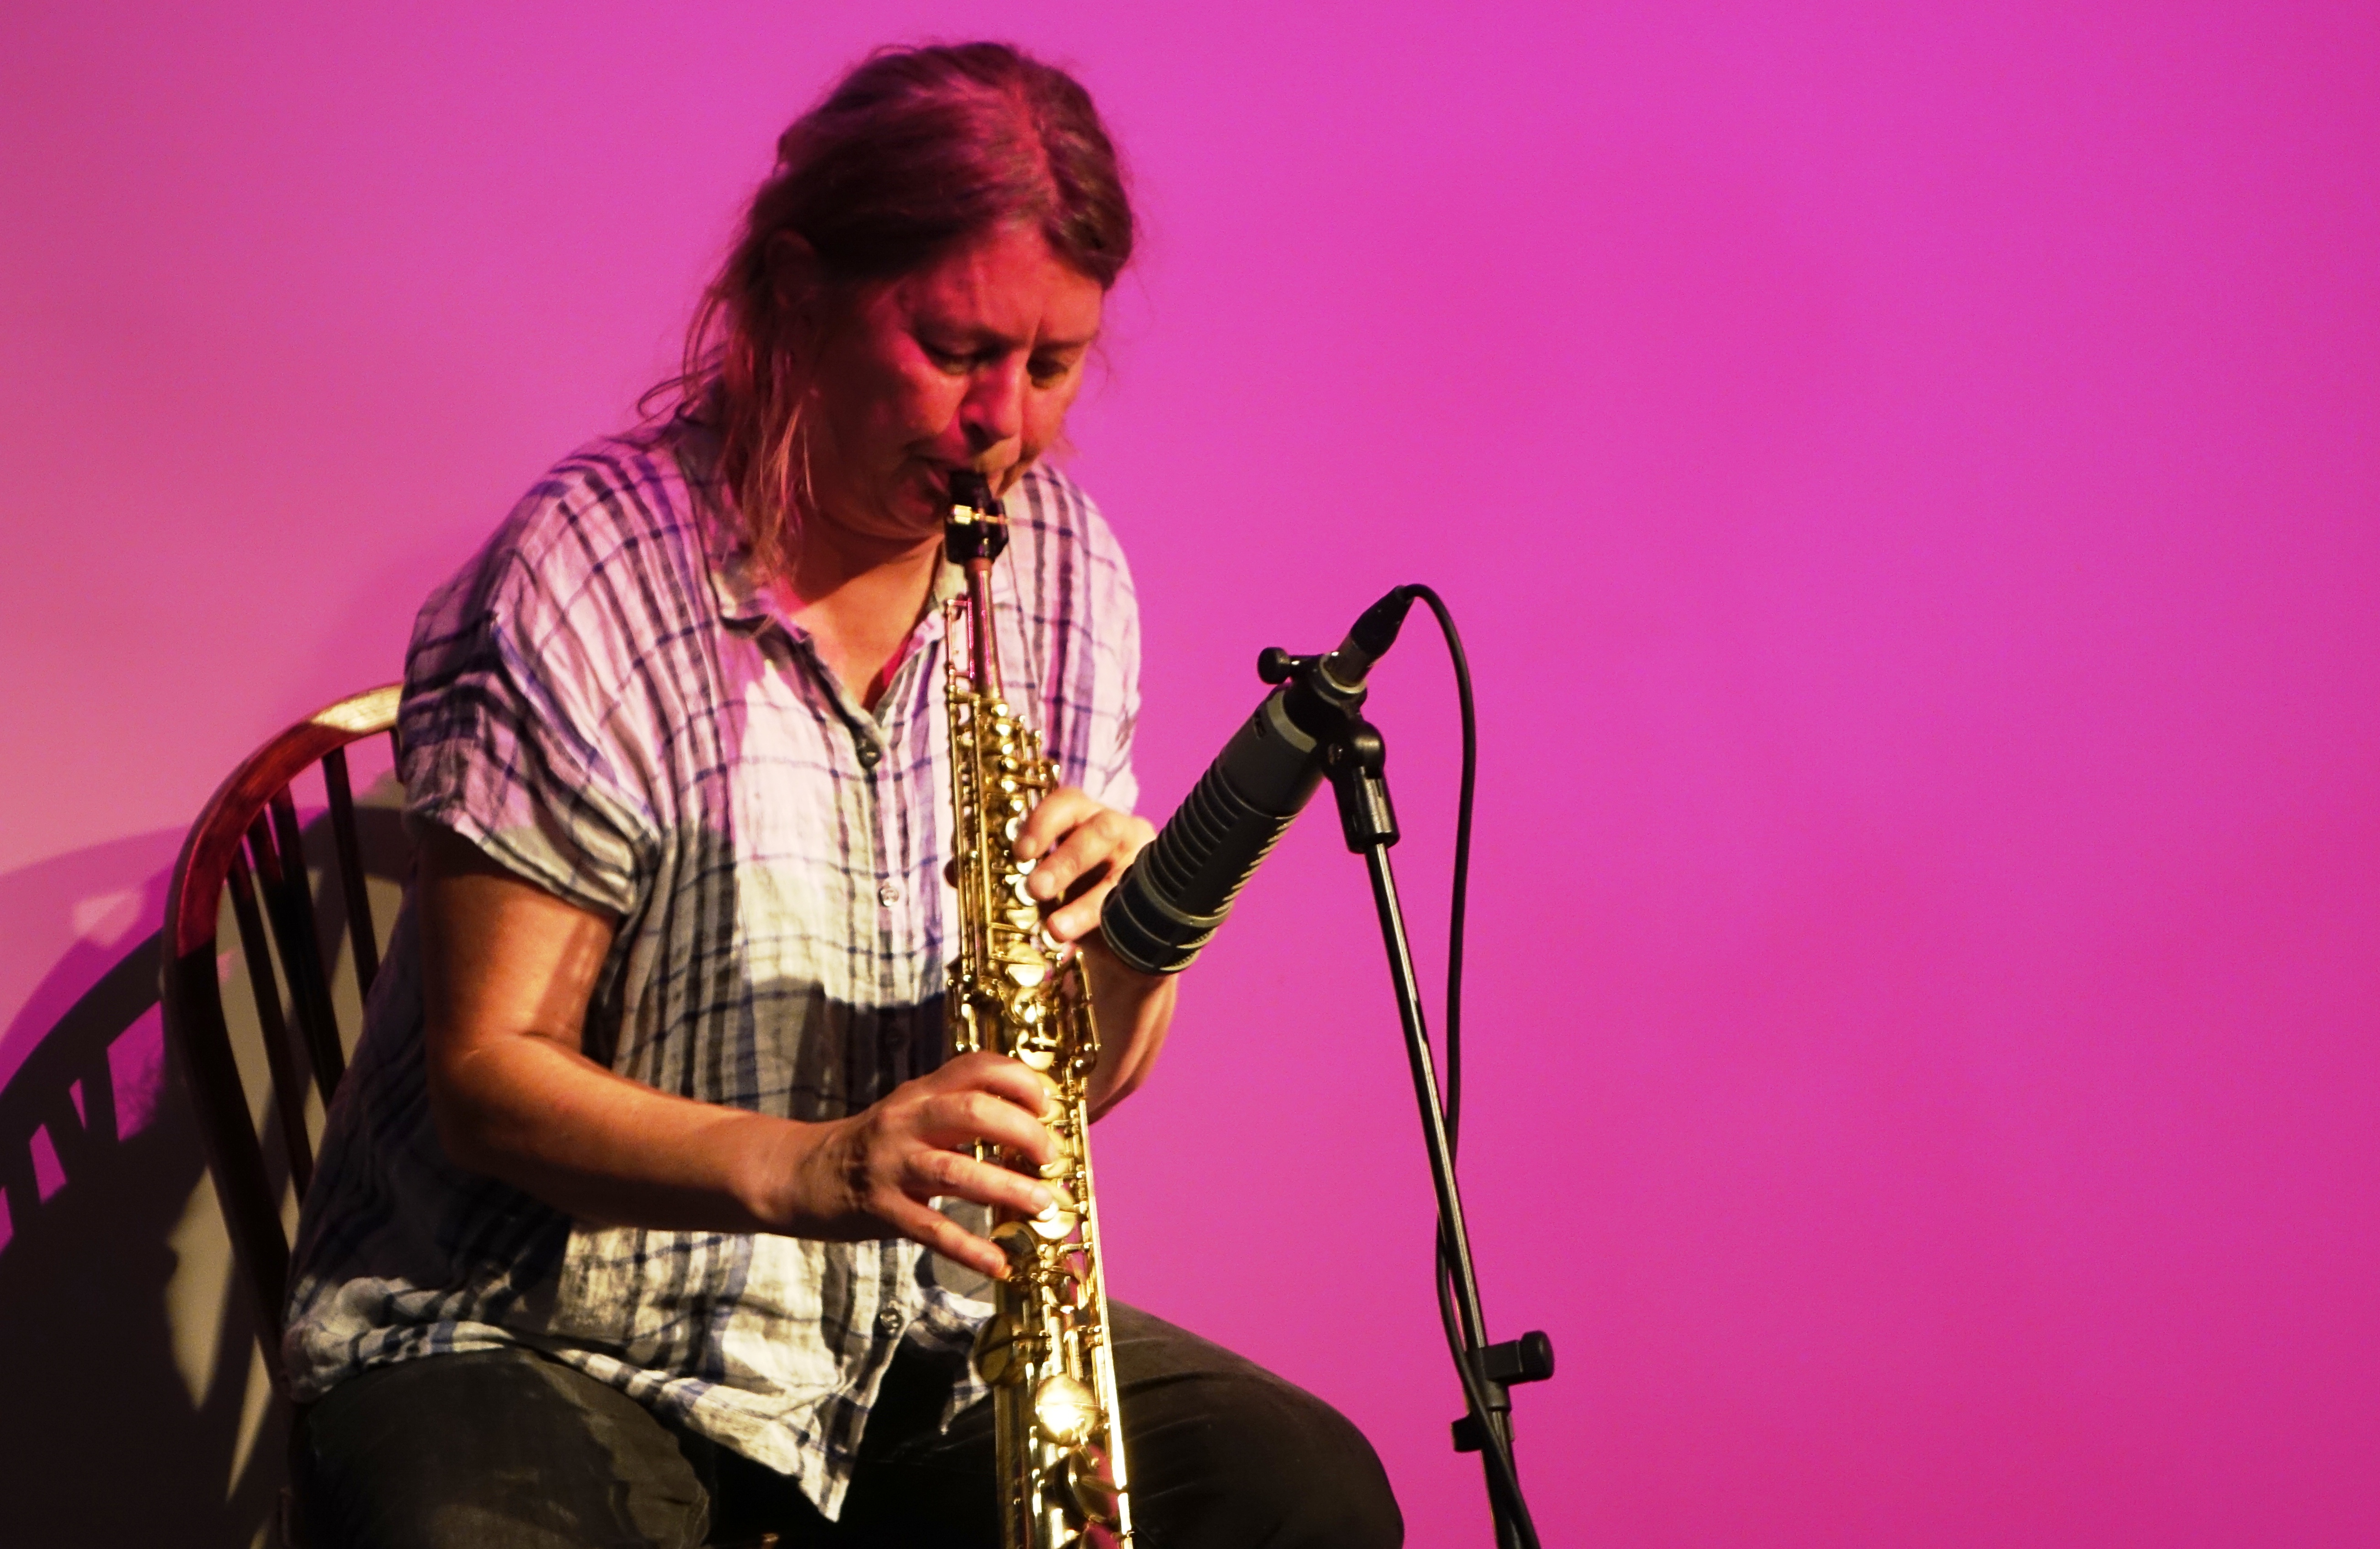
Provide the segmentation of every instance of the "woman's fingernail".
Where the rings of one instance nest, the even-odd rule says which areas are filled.
[[[1029,1196],[1035,1202],[1037,1215],[1043,1218],[1050,1216],[1057,1208],[1058,1199],[1053,1190],[1044,1188],[1036,1188]]]

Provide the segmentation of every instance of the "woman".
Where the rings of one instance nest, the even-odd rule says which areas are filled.
[[[286,1356],[306,1409],[295,1443],[300,1492],[321,1543],[385,1544],[686,1543],[776,1531],[790,1543],[992,1543],[990,1419],[965,1355],[984,1309],[952,1266],[1000,1274],[1001,1253],[929,1200],[1036,1211],[1043,1185],[966,1154],[980,1140],[1048,1159],[1043,1078],[990,1054],[941,1063],[948,779],[940,701],[941,521],[953,470],[984,473],[1013,513],[994,604],[1003,654],[1063,776],[1020,837],[1052,933],[1084,951],[1106,1041],[1092,1102],[1104,1109],[1145,1079],[1172,1013],[1172,984],[1123,969],[1092,932],[1100,899],[1151,830],[1130,813],[1137,637],[1130,581],[1111,533],[1079,490],[1038,460],[1058,437],[1134,229],[1112,151],[1087,94],[1067,76],[997,44],[880,53],[794,126],[695,327],[675,414],[637,435],[598,443],[556,468],[420,616],[408,659],[403,762],[421,870],[331,1123],[301,1227]],[[1196,1337],[1121,1306],[1113,1315],[1136,1517],[1148,1543],[1394,1543],[1402,1531],[1377,1460],[1354,1429],[1318,1401]]]

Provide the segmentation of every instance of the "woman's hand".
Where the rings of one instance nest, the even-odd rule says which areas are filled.
[[[612,923],[507,874],[466,841],[434,825],[422,835],[419,900],[426,1007],[425,1043],[430,1102],[446,1153],[465,1168],[504,1179],[586,1222],[683,1230],[763,1231],[838,1241],[905,1236],[997,1276],[1005,1267],[1000,1251],[924,1204],[941,1194],[1033,1214],[1053,1200],[1046,1184],[964,1153],[975,1141],[991,1142],[1039,1165],[1055,1153],[1041,1116],[1053,1095],[1051,1082],[1014,1060],[984,1053],[954,1060],[842,1122],[805,1122],[691,1101],[627,1079],[585,1057],[578,1045],[585,1007],[613,936]]]
[[[579,1046],[585,1008],[613,938],[613,923],[507,874],[467,841],[434,826],[422,836],[420,890],[428,1096],[447,1154],[465,1168],[504,1179],[586,1221],[683,1230],[763,1231],[844,1241],[902,1235],[995,1276],[1006,1269],[1000,1251],[924,1203],[941,1195],[1032,1214],[1053,1201],[1047,1184],[965,1154],[979,1140],[1040,1165],[1055,1154],[1044,1119],[1051,1084],[1018,1062],[986,1053],[958,1058],[845,1120],[815,1124],[689,1101],[632,1081],[588,1060]],[[1139,1084],[1161,1043],[1174,998],[1172,982],[1123,970],[1091,933],[1100,899],[1151,832],[1147,824],[1070,790],[1050,793],[1025,827],[1049,872],[1043,890],[1062,899],[1058,932],[1081,942],[1103,1043],[1089,1098],[1095,1116]]]
[[[1026,890],[1049,907],[1045,923],[1052,937],[1081,948],[1101,1044],[1099,1063],[1090,1080],[1089,1107],[1096,1118],[1145,1081],[1161,1048],[1176,1003],[1175,975],[1146,975],[1128,968],[1109,952],[1096,930],[1101,905],[1134,858],[1156,835],[1148,821],[1105,806],[1075,787],[1049,792],[1026,818],[1014,845],[1018,857],[1037,861]]]
[[[762,1210],[793,1235],[839,1241],[902,1236],[998,1279],[1006,1274],[1007,1260],[994,1244],[964,1229],[927,1202],[937,1197],[957,1198],[1030,1216],[1059,1201],[1054,1190],[1037,1177],[977,1159],[966,1152],[976,1142],[990,1142],[1040,1165],[1056,1158],[1056,1141],[1043,1122],[1056,1098],[1053,1083],[1011,1057],[976,1052],[952,1060],[929,1074],[909,1081],[856,1116],[818,1128],[822,1134],[790,1135],[781,1175],[790,1186],[790,1197]]]
[[[1139,850],[1153,839],[1156,830],[1145,820],[1103,805],[1078,788],[1068,787],[1049,791],[1027,816],[1014,844],[1015,856],[1036,863],[1026,885],[1029,895],[1048,907],[1044,925],[1062,943],[1076,943],[1096,926],[1104,899]]]

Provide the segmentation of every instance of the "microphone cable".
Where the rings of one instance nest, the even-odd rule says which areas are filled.
[[[1412,599],[1426,603],[1440,628],[1455,678],[1461,726],[1462,750],[1451,889],[1444,1018],[1444,1068],[1442,1114],[1451,1164],[1458,1159],[1462,1084],[1462,987],[1477,758],[1475,702],[1467,655],[1448,606],[1433,589],[1416,582],[1402,589]],[[1445,1336],[1472,1414],[1477,1418],[1482,1451],[1494,1484],[1509,1506],[1509,1519],[1524,1549],[1541,1549],[1534,1521],[1518,1482],[1516,1464],[1506,1439],[1493,1423],[1483,1374],[1474,1368],[1455,1311],[1452,1259],[1441,1223],[1437,1236],[1434,1283]]]
[[[1449,945],[1446,974],[1444,1116],[1451,1154],[1458,1153],[1462,1084],[1461,1026],[1463,969],[1468,880],[1475,803],[1477,750],[1475,706],[1467,656],[1448,606],[1433,589],[1418,583],[1404,588],[1411,597],[1427,604],[1440,627],[1454,674],[1459,707],[1462,750],[1449,919]]]

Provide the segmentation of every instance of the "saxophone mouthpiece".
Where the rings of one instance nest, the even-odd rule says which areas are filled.
[[[949,509],[945,528],[945,550],[952,562],[964,566],[978,559],[988,564],[1003,551],[1008,534],[1003,507],[982,474],[971,469],[953,469],[949,479]]]
[[[998,517],[1003,513],[1001,503],[991,494],[988,480],[979,472],[971,469],[962,468],[952,470],[949,481],[949,496],[952,506],[965,507],[974,512]]]

